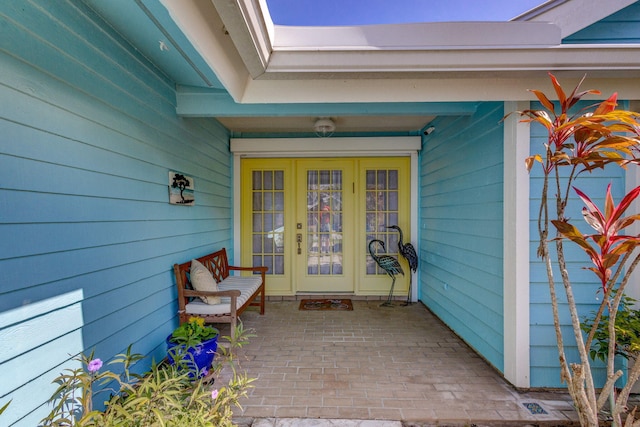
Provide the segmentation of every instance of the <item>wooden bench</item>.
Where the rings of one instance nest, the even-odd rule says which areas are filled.
[[[230,323],[232,336],[234,336],[237,323],[237,318],[248,306],[259,306],[261,316],[265,310],[265,274],[269,268],[263,266],[255,267],[229,266],[226,249],[223,249],[196,259],[210,271],[218,285],[219,291],[215,292],[198,291],[193,288],[189,276],[191,261],[180,264],[174,264],[174,271],[178,293],[178,311],[180,324],[188,321],[189,317],[195,316],[204,318],[206,323]],[[199,298],[204,297],[221,297],[220,304],[207,304]],[[250,276],[230,275],[230,271],[249,271],[260,274],[255,274]]]

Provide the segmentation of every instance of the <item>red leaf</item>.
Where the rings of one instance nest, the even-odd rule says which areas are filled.
[[[582,234],[576,227],[569,223],[564,221],[556,220],[551,221],[556,228],[560,234],[577,244],[585,250],[592,260],[600,257],[593,247],[588,243],[586,239]]]
[[[607,223],[609,226],[610,222],[610,220],[616,208],[611,194],[611,184],[609,183],[607,187],[605,201],[605,218],[607,219]]]
[[[553,74],[549,73],[552,83],[561,105],[563,107],[562,110],[564,112],[566,111],[564,107],[566,103],[566,96],[558,81]]]
[[[548,99],[544,93],[538,90],[528,90],[531,92],[535,94],[538,99],[543,105],[546,108],[550,111],[555,114],[555,107],[553,103]]]
[[[614,93],[606,100],[602,102],[594,112],[593,114],[596,115],[601,115],[606,114],[616,109],[617,103],[617,93]]]
[[[604,217],[598,207],[593,203],[589,197],[577,188],[573,186],[574,190],[587,206],[587,208],[592,215],[594,215],[598,216],[602,223],[605,224]]]
[[[633,201],[637,198],[640,193],[640,186],[638,186],[625,195],[616,209],[614,214],[608,221],[610,222],[617,221],[624,213],[629,207]]]

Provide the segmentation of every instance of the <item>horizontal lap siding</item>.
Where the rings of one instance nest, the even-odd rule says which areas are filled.
[[[434,124],[437,131],[426,137],[421,156],[420,242],[421,254],[421,300],[461,337],[498,369],[503,370],[503,142],[503,129],[500,121],[503,115],[502,103],[487,103],[481,105],[474,116],[468,117],[438,119]]]
[[[96,356],[107,360],[133,343],[133,350],[150,356],[140,370],[164,356],[164,339],[176,323],[176,295],[171,265],[225,246],[231,249],[231,167],[227,131],[215,121],[176,117],[174,85],[79,1],[37,1],[3,2],[0,7],[0,95],[1,99],[0,184],[0,269],[2,276],[0,295],[0,405],[14,399],[2,418],[9,425],[33,426],[49,411],[42,405],[52,392],[51,379],[71,365],[68,355],[95,349]],[[194,177],[196,204],[189,207],[168,204],[168,172],[172,169]]]
[[[559,361],[551,308],[548,282],[545,265],[536,256],[539,240],[537,228],[537,219],[542,187],[542,175],[540,164],[536,164],[531,171],[531,195],[530,224],[531,248],[530,293],[531,387],[567,387],[560,380]],[[584,269],[592,264],[582,249],[567,241],[563,246],[580,319],[582,320],[596,310],[601,297],[599,281],[593,272]],[[624,193],[624,170],[611,165],[605,169],[582,174],[573,185],[587,194],[599,207],[603,208],[607,185],[611,183],[614,202],[619,203]],[[559,301],[559,314],[564,336],[564,343],[569,362],[578,362],[579,358],[571,325],[566,296],[558,269],[554,266],[554,276],[556,280],[556,291]],[[567,217],[584,233],[591,234],[593,231],[582,218],[581,210],[584,205],[572,190],[567,208]],[[538,125],[531,125],[531,154],[543,154],[543,145],[547,139],[547,131]],[[602,380],[604,373],[601,369],[596,369],[595,380]],[[551,260],[556,259],[555,245],[550,246]],[[531,108],[538,109],[542,107],[534,102]],[[588,81],[583,84],[583,88],[589,88]],[[554,198],[555,192],[551,190],[550,195]],[[553,202],[551,208],[556,209]]]
[[[600,44],[605,43],[620,43],[624,44],[635,43],[640,43],[640,1],[635,3],[606,18],[583,29],[562,40],[564,44],[583,43],[585,44],[592,43]]]
[[[531,207],[530,211],[531,261],[530,279],[531,323],[530,333],[531,341],[531,387],[566,387],[560,380],[558,354],[551,311],[548,282],[545,266],[535,257],[538,244],[537,219],[542,185],[538,164],[531,172]],[[616,13],[564,39],[563,44],[584,43],[640,43],[640,2],[636,2]],[[601,295],[597,293],[599,286],[596,276],[591,272],[582,268],[591,264],[583,251],[570,244],[565,244],[565,251],[575,297],[581,320],[597,308]],[[611,183],[614,198],[617,204],[623,195],[625,183],[623,169],[610,167],[605,171],[595,171],[589,174],[585,174],[577,181],[576,186],[587,194],[602,208],[606,186]],[[560,302],[560,316],[563,328],[568,361],[578,361],[579,357],[570,325],[570,319],[562,284],[558,281],[556,289]],[[570,200],[568,217],[579,220],[572,222],[584,232],[592,233],[581,219],[581,209],[583,204],[573,193]],[[531,153],[542,153],[542,145],[546,140],[546,132],[539,127],[532,126]],[[595,379],[603,384],[604,369],[600,368],[595,370]],[[592,89],[588,75],[582,89]],[[554,277],[560,278],[559,272],[555,268]],[[533,104],[532,108],[541,109],[540,104]],[[565,91],[570,91],[572,87],[564,87]]]

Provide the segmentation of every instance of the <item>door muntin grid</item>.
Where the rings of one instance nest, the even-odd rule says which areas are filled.
[[[366,260],[366,275],[386,275],[387,273],[377,265],[368,253],[368,244],[373,238],[384,242],[386,251],[384,253],[398,258],[398,235],[396,231],[385,227],[398,224],[399,216],[399,171],[392,169],[367,169],[365,173],[366,187],[365,226],[366,236],[365,249],[367,253]],[[377,253],[382,254],[382,248],[377,245],[373,245]]]
[[[307,263],[307,274],[311,276],[332,275],[342,275],[343,271],[343,177],[342,170],[318,169],[307,171],[306,195],[307,199],[307,226],[306,233],[307,251],[306,255]]]
[[[285,199],[284,170],[257,170],[252,172],[252,260],[254,266],[265,266],[269,268],[267,274],[276,275],[283,275],[285,271]]]

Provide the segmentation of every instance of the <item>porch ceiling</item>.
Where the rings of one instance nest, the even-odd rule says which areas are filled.
[[[504,23],[437,23],[321,28],[275,26],[269,16],[265,0],[110,0],[83,0],[121,35],[164,73],[178,86],[176,113],[187,116],[218,118],[229,130],[240,133],[281,132],[306,133],[317,117],[332,117],[336,122],[338,132],[400,132],[417,134],[436,116],[444,114],[470,114],[470,104],[488,100],[521,100],[530,96],[528,88],[550,88],[546,72],[551,70],[569,85],[586,73],[591,84],[604,92],[616,90],[622,98],[639,99],[640,45],[561,45],[562,38],[567,36],[566,16],[571,16],[571,31],[576,31],[630,4],[633,0],[610,0],[606,7],[574,9],[586,5],[590,0],[555,1],[514,21]],[[320,113],[321,106],[350,106]]]

